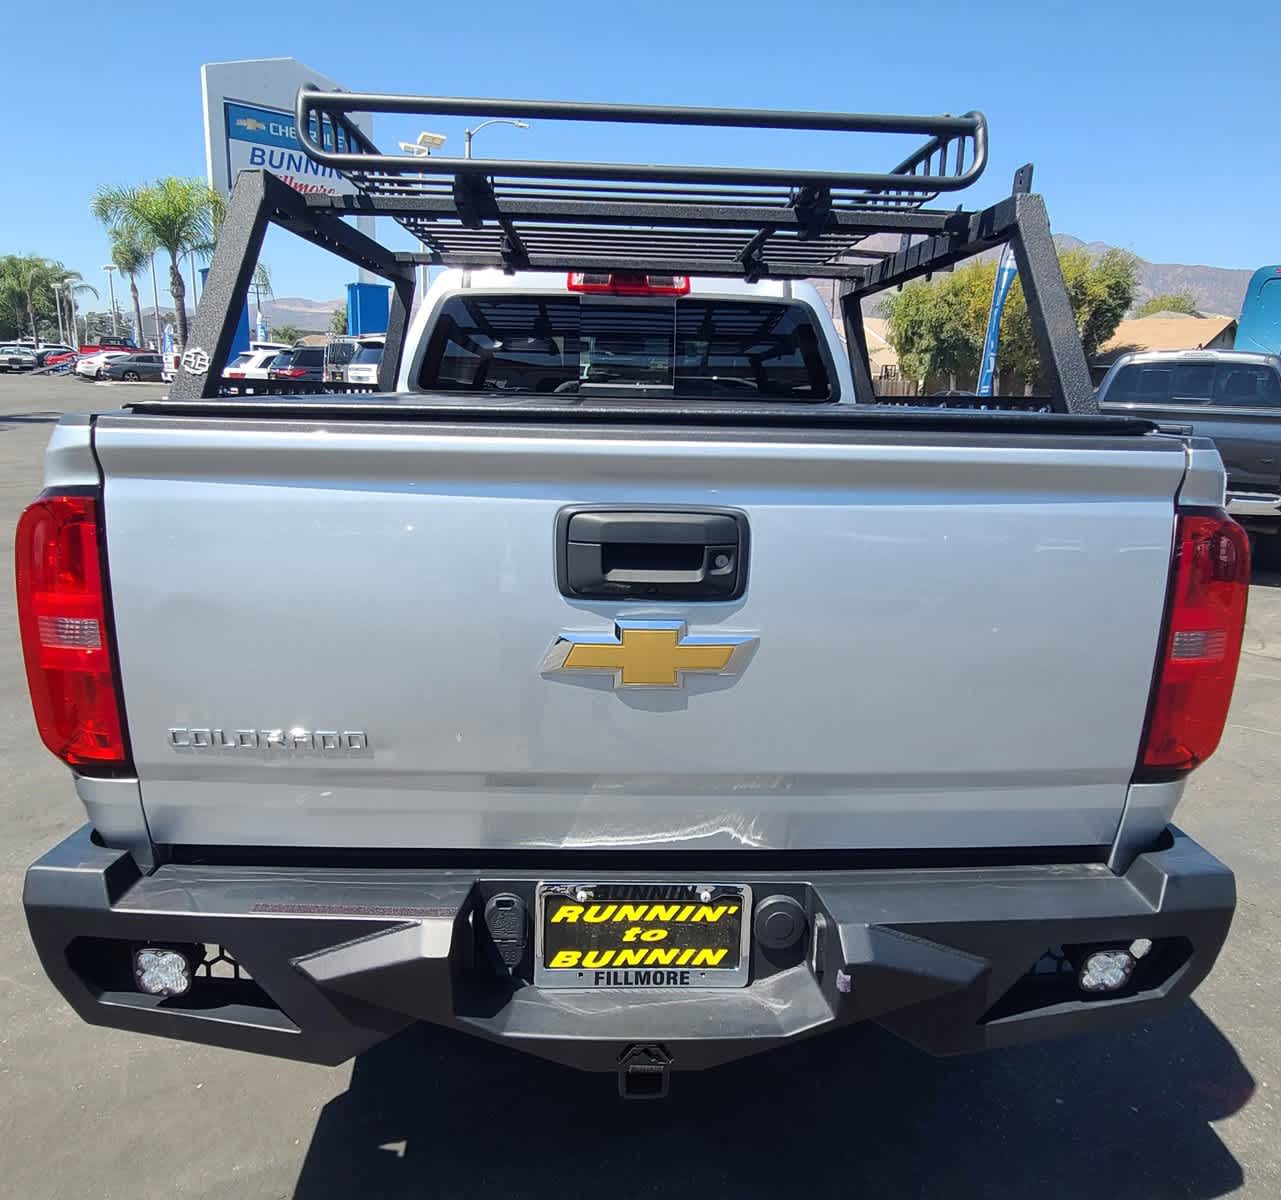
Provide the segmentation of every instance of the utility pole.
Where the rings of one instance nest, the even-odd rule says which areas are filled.
[[[116,306],[116,301],[114,293],[114,272],[116,268],[115,263],[104,264],[102,269],[108,274],[112,329],[112,335],[118,337],[119,333]]]

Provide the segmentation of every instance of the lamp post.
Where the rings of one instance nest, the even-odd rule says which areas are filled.
[[[104,264],[102,268],[108,275],[112,328],[113,337],[119,335],[117,318],[116,303],[114,292],[114,272],[117,268],[114,263]]]
[[[414,142],[399,142],[399,146],[405,153],[417,158],[428,158],[432,150],[441,148],[448,136],[427,131],[422,131]],[[428,267],[424,264],[418,268],[416,288],[416,293],[420,297],[426,292]],[[419,252],[426,253],[426,245],[419,241]]]
[[[472,159],[472,143],[474,135],[490,125],[501,124],[508,125],[522,129],[530,128],[528,123],[520,120],[500,118],[495,118],[484,121],[473,129],[464,130],[464,159]]]
[[[161,320],[158,299],[158,288],[155,263],[155,252],[153,251],[150,257],[150,262],[153,291],[153,309],[155,324],[155,352],[161,352],[163,343],[161,333]]]
[[[55,310],[58,321],[59,335],[60,343],[65,345],[69,344],[68,340],[65,333],[65,322],[63,317],[60,287],[59,283],[52,283],[51,288],[53,292],[55,300]]]
[[[78,326],[78,316],[73,284],[69,279],[61,285],[66,294],[69,305],[69,314],[71,326],[71,343],[75,349],[79,349],[80,344]],[[86,323],[86,341],[88,337],[88,329]]]

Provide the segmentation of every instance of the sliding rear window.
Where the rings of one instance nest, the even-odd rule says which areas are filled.
[[[740,400],[825,401],[836,399],[836,388],[811,311],[804,305],[782,301],[702,299],[695,297],[634,299],[609,296],[530,295],[507,293],[454,296],[443,303],[418,379],[422,389],[434,391],[605,395]]]

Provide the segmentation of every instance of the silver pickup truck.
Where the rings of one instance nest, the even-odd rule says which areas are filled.
[[[902,118],[556,105],[557,116],[862,130],[890,120],[931,135],[915,170],[868,176],[831,172],[783,189],[745,169],[711,182],[630,165],[628,199],[600,185],[601,164],[560,164],[554,202],[514,163],[452,164],[444,190],[361,143],[338,166],[366,185],[362,201],[413,229],[425,252],[386,252],[337,219],[349,197],[301,197],[261,172],[240,177],[180,375],[169,397],[59,424],[47,452],[45,491],[24,513],[17,536],[19,615],[36,722],[46,745],[70,766],[90,822],[30,867],[23,902],[48,976],[88,1022],[316,1062],[340,1062],[416,1021],[435,1022],[583,1069],[616,1073],[623,1096],[663,1095],[672,1070],[703,1068],[857,1021],[873,1020],[937,1054],[1112,1027],[1177,1005],[1211,969],[1235,908],[1231,872],[1170,823],[1190,771],[1213,753],[1225,721],[1241,642],[1249,571],[1245,536],[1223,510],[1224,470],[1212,446],[1090,411],[1091,395],[1040,199],[1024,190],[974,215],[926,207],[987,153],[983,118]],[[861,297],[1005,240],[1013,241],[1046,354],[1052,413],[884,408],[872,404],[858,314]],[[396,288],[379,392],[274,382],[262,396],[221,396],[221,371],[263,228],[272,220],[383,272]],[[297,128],[331,119],[389,98],[303,92]],[[539,104],[400,99],[399,110],[538,116]],[[894,256],[858,249],[868,228],[927,233]],[[844,341],[805,275],[844,281]],[[410,316],[415,265],[447,265]]]

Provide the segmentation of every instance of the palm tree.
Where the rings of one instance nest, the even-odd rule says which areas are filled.
[[[38,339],[37,306],[48,297],[53,297],[53,286],[56,281],[54,265],[47,259],[34,255],[11,255],[0,260],[0,287],[8,303],[20,317],[20,321],[29,325],[33,339]]]
[[[123,275],[128,278],[134,312],[135,336],[138,345],[143,345],[143,327],[137,276],[143,272],[154,251],[136,230],[121,228],[111,233],[111,258]]]
[[[133,187],[104,186],[96,192],[91,205],[92,213],[112,231],[127,230],[137,233],[144,241],[168,253],[170,260],[170,292],[174,302],[178,341],[184,348],[189,334],[185,301],[186,287],[179,265],[184,254],[211,241],[223,210],[223,199],[200,179],[168,177],[149,185]]]
[[[262,301],[264,297],[274,299],[270,270],[266,264],[259,262],[256,266],[250,287],[254,294],[255,302],[255,336],[259,335],[260,330],[265,331],[262,316]]]
[[[75,318],[75,306],[72,300],[72,296],[78,296],[88,293],[98,300],[99,294],[96,288],[84,282],[79,272],[68,270],[62,263],[55,260],[49,264],[51,283],[55,291],[55,302],[60,305],[65,301],[67,305],[66,311],[67,328],[71,330],[70,343],[77,346],[80,344]],[[88,330],[86,325],[86,342],[88,339]]]
[[[15,328],[28,327],[33,339],[39,341],[42,323],[48,325],[51,312],[62,315],[64,298],[69,305],[73,295],[88,293],[98,296],[97,290],[83,283],[79,272],[70,271],[60,262],[35,255],[11,255],[0,256],[0,306],[11,315]],[[68,312],[68,327],[75,331]]]

